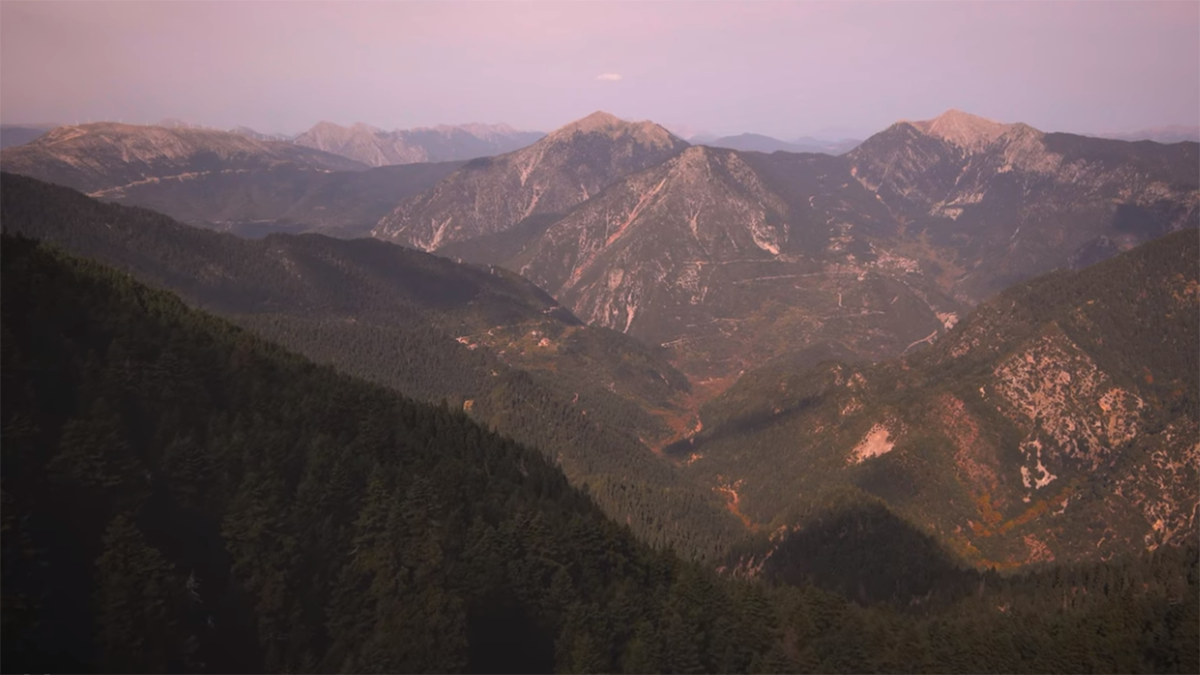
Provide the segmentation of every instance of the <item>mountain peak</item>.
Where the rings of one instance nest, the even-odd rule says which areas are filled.
[[[625,134],[633,135],[639,143],[660,147],[668,147],[682,142],[661,126],[650,121],[629,122],[603,111],[598,111],[566,125],[551,133],[552,138],[565,138],[577,132],[587,134],[602,134],[614,139]]]
[[[339,124],[325,120],[321,120],[314,125],[308,132],[325,131],[339,131],[347,129]]]
[[[932,120],[912,122],[910,124],[922,132],[971,151],[976,151],[985,148],[1010,129],[1011,125],[998,122],[955,109],[950,109]]]
[[[569,128],[587,131],[602,129],[625,124],[627,123],[616,116],[604,111],[597,110],[589,115],[565,126],[564,129]]]

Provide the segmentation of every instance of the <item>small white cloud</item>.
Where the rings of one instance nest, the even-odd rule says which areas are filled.
[[[604,73],[606,74],[601,74],[596,77],[597,80],[606,81],[618,81],[622,80],[622,75],[618,73]]]

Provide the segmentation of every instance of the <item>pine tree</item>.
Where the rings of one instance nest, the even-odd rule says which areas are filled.
[[[104,536],[104,551],[97,561],[98,581],[94,601],[96,605],[98,666],[105,672],[166,672],[176,666],[173,659],[183,653],[183,644],[176,632],[176,617],[184,604],[181,597],[184,584],[158,550],[148,545],[129,515],[120,512],[110,523]]]

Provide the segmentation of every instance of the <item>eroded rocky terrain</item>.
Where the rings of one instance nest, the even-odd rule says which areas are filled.
[[[799,515],[842,485],[881,498],[889,508],[933,534],[956,554],[977,565],[1011,567],[1039,561],[1093,559],[1185,540],[1197,527],[1200,438],[1197,363],[1200,353],[1200,299],[1196,285],[1200,240],[1190,231],[1172,235],[1078,273],[1059,273],[1013,289],[984,304],[928,351],[872,366],[847,366],[831,362],[798,369],[765,369],[747,377],[703,410],[704,429],[684,449],[686,470],[718,487],[738,481],[740,510],[755,524],[771,530],[799,525]]]

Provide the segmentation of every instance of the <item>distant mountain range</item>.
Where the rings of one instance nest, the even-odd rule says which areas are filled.
[[[295,144],[337,154],[369,166],[465,160],[500,154],[524,147],[543,137],[542,133],[516,130],[506,125],[473,124],[386,131],[360,123],[346,128],[330,122],[321,122],[294,138]]]
[[[4,169],[78,189],[100,199],[152,208],[188,223],[257,237],[273,231],[319,231],[347,235],[364,234],[404,198],[429,188],[462,164],[452,162],[371,168],[347,158],[298,145],[244,128],[232,132],[195,128],[178,122],[170,126],[146,126],[99,123],[56,128],[32,142],[2,151],[0,164]]]
[[[738,150],[772,153],[778,151],[798,153],[820,153],[838,155],[848,152],[860,144],[861,140],[849,139],[830,141],[809,137],[805,137],[791,141],[783,141],[767,136],[751,133],[745,133],[737,135],[708,139],[693,138],[691,142],[708,146]]]
[[[362,170],[364,165],[340,156],[284,142],[254,139],[240,134],[199,128],[148,126],[102,122],[75,126],[57,127],[29,144],[6,149],[0,157],[5,170],[30,175],[105,197],[115,198],[126,190],[145,183],[191,180],[216,173],[242,173],[285,166],[315,171]]]
[[[35,124],[23,125],[0,124],[0,150],[10,147],[27,144],[59,125],[39,125]]]
[[[259,132],[248,127],[242,126],[238,126],[228,130],[234,133],[249,137],[257,140],[290,142],[295,140],[297,134],[265,133]]]
[[[1114,132],[1094,134],[1087,134],[1094,136],[1119,140],[1136,141],[1148,140],[1160,143],[1200,142],[1200,126],[1182,125],[1170,125],[1161,127],[1156,127],[1130,132]]]

